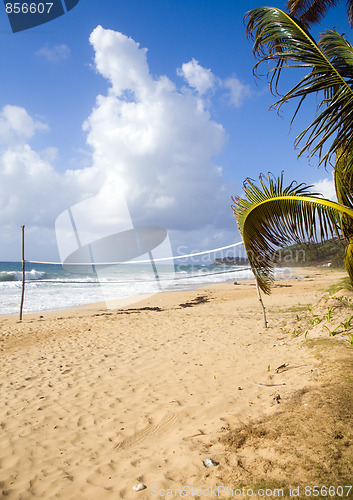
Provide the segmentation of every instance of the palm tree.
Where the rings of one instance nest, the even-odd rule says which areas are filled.
[[[260,188],[256,185],[254,181],[248,178],[244,182],[244,188],[245,198],[236,197],[232,198],[234,203],[233,207],[239,230],[242,236],[249,263],[255,276],[258,285],[266,294],[270,293],[277,247],[283,247],[294,242],[298,243],[323,241],[332,236],[341,237],[341,230],[345,220],[353,220],[353,208],[323,198],[317,193],[312,193],[304,183],[297,185],[294,181],[287,187],[283,187],[283,173],[275,180],[268,174],[268,183],[260,176]],[[350,253],[346,253],[346,266],[352,280],[351,266],[352,260]],[[351,244],[346,247],[351,249]]]
[[[287,14],[276,8],[262,7],[251,11],[246,15],[248,36],[254,37],[254,54],[259,60],[254,69],[255,74],[260,63],[274,61],[275,65],[269,72],[269,82],[272,93],[278,94],[278,82],[283,69],[289,67],[312,69],[299,82],[273,105],[278,111],[284,103],[294,98],[299,98],[299,103],[292,119],[293,120],[306,98],[313,93],[321,95],[316,118],[296,139],[295,145],[303,144],[299,154],[307,152],[310,157],[317,155],[321,164],[328,165],[333,159],[335,164],[334,175],[338,204],[309,191],[310,186],[291,184],[284,188],[282,175],[275,181],[268,177],[268,186],[260,176],[260,188],[250,178],[245,181],[244,188],[245,198],[235,197],[233,209],[251,266],[260,287],[265,293],[269,293],[273,274],[275,247],[287,245],[291,241],[299,242],[324,240],[331,235],[343,236],[348,242],[345,259],[345,267],[353,283],[353,67],[353,48],[344,37],[333,30],[327,30],[316,43],[307,30]]]
[[[330,8],[338,4],[339,0],[287,0],[287,7],[290,14],[295,17],[307,28],[314,23],[318,23]],[[346,4],[347,6],[347,11],[348,21],[351,27],[353,27],[353,0],[347,0]]]

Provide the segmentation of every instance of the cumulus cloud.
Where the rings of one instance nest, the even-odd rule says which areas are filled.
[[[217,91],[222,92],[228,103],[232,106],[239,107],[251,93],[249,85],[244,84],[234,75],[223,80],[213,74],[211,70],[201,66],[198,61],[193,58],[192,60],[182,65],[182,67],[177,69],[177,74],[183,78],[191,88],[193,88],[200,97],[204,97],[208,94],[213,94]]]
[[[187,63],[184,63],[181,68],[177,69],[177,75],[184,77],[188,84],[196,90],[200,95],[204,95],[208,91],[215,88],[217,83],[217,79],[210,69],[207,69],[201,66],[198,61],[193,58],[192,60]]]
[[[37,56],[42,57],[49,61],[49,62],[56,63],[66,60],[71,56],[71,51],[69,47],[65,44],[57,44],[53,46],[46,45],[39,49],[36,53]]]
[[[313,190],[320,193],[325,197],[323,198],[329,199],[334,201],[338,201],[337,200],[334,183],[333,179],[324,178],[313,185]]]
[[[6,105],[0,112],[0,170],[1,174],[0,193],[0,223],[5,224],[11,223],[20,224],[32,209],[40,204],[40,198],[46,199],[45,188],[42,193],[38,192],[49,177],[49,187],[53,182],[50,176],[56,174],[48,163],[42,160],[38,154],[27,144],[37,131],[43,131],[48,130],[47,125],[32,118],[23,107]],[[33,214],[32,221],[36,218],[37,214]]]
[[[30,143],[35,134],[50,129],[47,125],[37,120],[33,119],[23,107],[6,105],[0,112],[0,223],[1,227],[18,226],[28,223],[31,227],[52,228],[56,217],[69,203],[75,203],[80,197],[84,191],[86,175],[85,171],[67,171],[64,175],[56,172],[51,163],[55,158],[57,152],[55,148],[47,148],[41,152],[37,152],[31,147]]]
[[[84,125],[88,144],[92,147],[94,164],[113,183],[124,187],[130,210],[133,216],[146,223],[158,222],[169,229],[191,228],[214,220],[221,212],[225,217],[225,210],[229,208],[229,202],[224,195],[225,186],[219,168],[213,163],[213,156],[220,152],[226,140],[226,133],[222,126],[212,120],[201,100],[190,93],[180,93],[173,82],[164,76],[156,78],[150,74],[146,57],[147,51],[129,37],[98,26],[91,35],[90,41],[94,49],[96,70],[108,79],[111,85],[107,96],[98,96],[95,107]]]
[[[7,105],[0,111],[0,145],[19,143],[24,143],[33,137],[34,134],[38,131],[46,131],[50,128],[45,124],[32,118],[23,107]]]
[[[228,91],[229,103],[235,107],[239,106],[243,103],[244,99],[250,95],[250,87],[242,83],[236,76],[233,76],[228,78],[224,81],[223,85]]]
[[[218,81],[211,71],[203,68],[194,59],[182,67],[183,76],[197,94],[179,88],[165,76],[156,77],[150,73],[147,58],[147,49],[123,34],[97,26],[89,38],[94,51],[95,70],[108,81],[106,95],[97,96],[95,105],[83,126],[92,154],[92,165],[82,170],[59,173],[52,167],[58,151],[49,147],[39,152],[30,147],[33,135],[49,129],[47,125],[29,116],[24,108],[6,105],[0,113],[0,170],[2,181],[0,188],[1,211],[0,222],[4,228],[7,223],[19,225],[26,223],[45,232],[54,226],[54,222],[61,212],[81,201],[90,198],[89,207],[96,226],[98,217],[107,224],[119,219],[119,193],[124,193],[132,220],[136,224],[159,225],[174,233],[180,245],[188,239],[186,234],[197,236],[194,245],[201,245],[201,241],[220,243],[215,227],[226,237],[234,238],[235,224],[229,207],[230,197],[222,173],[222,167],[214,162],[214,158],[223,148],[227,138],[224,128],[210,117],[205,96]]]
[[[80,173],[68,171],[63,175],[56,172],[44,154],[35,151],[27,144],[21,144],[8,148],[0,154],[0,173],[1,177],[0,190],[0,225],[12,224],[17,226],[25,224],[42,227],[52,227],[57,216],[68,204],[77,202],[84,187],[85,173],[81,171]]]
[[[119,97],[123,91],[135,90],[143,98],[143,92],[152,82],[147,62],[147,48],[140,48],[140,44],[136,42],[131,38],[126,36],[121,33],[110,30],[106,30],[99,26],[90,34],[90,41],[95,51],[95,63],[97,71],[103,76],[110,81],[112,93]]]

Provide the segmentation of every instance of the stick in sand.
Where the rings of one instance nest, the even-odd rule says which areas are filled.
[[[265,308],[262,299],[259,286],[256,277],[255,278],[256,285],[258,297],[262,308],[263,313],[264,327],[267,328],[267,322]]]
[[[24,300],[25,282],[25,268],[24,249],[24,230],[25,226],[23,224],[21,227],[22,251],[22,291],[21,296],[20,313],[20,317],[19,318],[21,322],[22,320],[22,313]]]

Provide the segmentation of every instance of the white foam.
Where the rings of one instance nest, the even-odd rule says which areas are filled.
[[[34,269],[30,270],[32,271],[26,271],[25,274],[25,279],[28,280],[39,280],[44,278],[45,277],[45,273],[43,272],[37,271]],[[5,274],[12,276],[15,281],[22,281],[22,272],[20,271],[9,271],[4,273]]]

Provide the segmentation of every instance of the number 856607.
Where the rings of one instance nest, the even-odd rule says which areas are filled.
[[[14,3],[6,3],[6,14],[26,14],[28,13],[33,14],[42,14],[44,13],[49,14],[52,7],[54,3],[24,3],[16,2]]]

